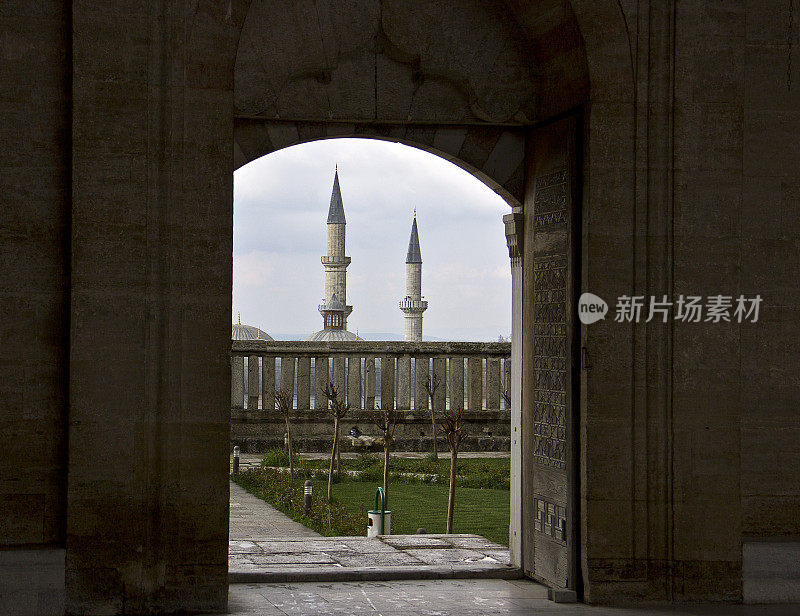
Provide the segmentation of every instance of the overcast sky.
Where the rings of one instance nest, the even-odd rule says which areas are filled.
[[[511,210],[505,201],[472,175],[443,159],[417,149],[394,143],[362,139],[334,139],[303,144],[272,153],[237,170],[234,176],[234,261],[233,320],[240,311],[242,323],[259,327],[270,334],[306,336],[323,327],[317,308],[323,297],[324,274],[320,258],[326,251],[327,217],[336,162],[347,223],[346,254],[353,259],[347,273],[347,301],[354,307],[347,329],[360,334],[391,333],[401,337],[404,331],[403,313],[397,307],[405,292],[405,260],[414,210],[416,206],[423,266],[422,291],[429,304],[423,320],[423,336],[455,340],[493,340],[510,334],[511,275],[501,216]]]

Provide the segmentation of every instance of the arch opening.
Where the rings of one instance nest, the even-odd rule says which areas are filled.
[[[462,451],[508,450],[510,408],[505,398],[503,344],[495,344],[489,357],[470,349],[480,342],[497,342],[499,336],[510,337],[510,277],[501,216],[509,210],[506,202],[474,177],[441,158],[414,148],[371,140],[336,140],[289,147],[237,169],[234,185],[234,320],[239,312],[280,340],[302,340],[317,327],[316,292],[322,288],[319,255],[325,246],[325,214],[335,197],[342,202],[342,220],[346,220],[347,259],[352,256],[346,294],[337,298],[355,307],[348,328],[370,341],[402,340],[402,316],[396,301],[402,299],[410,252],[408,234],[411,218],[420,223],[416,255],[424,254],[423,292],[430,302],[425,328],[435,342],[425,347],[434,360],[407,344],[410,373],[403,375],[404,355],[392,358],[391,396],[385,396],[385,359],[376,359],[374,406],[384,409],[386,401],[406,416],[398,425],[393,456],[408,465],[407,457],[431,449],[427,397],[423,412],[417,389],[424,372],[433,377],[443,368],[440,394],[445,408],[468,407],[473,416],[467,420],[471,431]],[[252,278],[237,260],[250,246],[268,246],[274,241],[283,253],[293,250],[289,261],[275,264],[276,273],[308,292],[305,301],[294,292],[284,293],[265,280],[260,294],[271,304],[287,308],[307,329],[293,334],[277,319],[259,318],[254,305],[246,306],[237,285],[241,277]],[[248,363],[255,359],[257,395],[248,396],[248,377],[243,388],[244,404],[232,409],[232,445],[240,446],[243,454],[265,453],[247,444],[247,433],[252,435],[259,410],[265,410],[263,393],[284,387],[284,366],[295,342],[284,342],[281,357],[272,358],[267,349],[249,349],[258,355],[245,356],[242,374],[250,377]],[[302,354],[291,360],[294,418],[301,431],[293,446],[308,460],[318,457],[317,441],[330,439],[328,421],[314,428],[303,415],[313,412],[319,357],[311,357],[307,363]],[[342,384],[355,409],[365,407],[368,395],[361,382],[375,350],[351,345]],[[482,502],[481,509],[493,519],[505,516],[504,531],[488,526],[492,541],[508,542],[508,463],[501,459],[488,463],[497,466],[498,493],[506,491],[501,503]],[[409,488],[401,481],[393,501],[407,512],[394,524],[395,532],[412,532],[421,525],[433,532],[444,532],[444,516],[438,519],[431,514],[411,529],[411,503],[401,500]],[[456,513],[459,532],[479,531],[471,514],[474,507],[470,496]],[[353,428],[368,439],[381,436],[357,414],[343,419],[343,435]],[[426,486],[418,496],[426,498],[435,512],[447,505],[444,487]],[[479,360],[480,409],[475,410],[469,370]],[[459,404],[450,377],[459,359],[465,384]],[[460,323],[488,323],[482,333],[451,334]],[[382,325],[370,327],[366,318],[379,310],[389,315]],[[276,436],[265,426],[256,428],[259,440]],[[325,354],[332,381],[338,359]],[[356,450],[345,446],[345,454],[356,451],[368,441],[353,439]],[[449,346],[453,340],[464,341],[455,356]],[[340,314],[320,309],[326,320],[340,318]],[[268,263],[280,257],[261,253],[257,258]],[[476,280],[481,280],[482,294],[470,292]],[[468,455],[464,465],[484,464]],[[242,532],[234,517],[230,532]],[[349,383],[352,378],[359,380],[355,395]],[[336,181],[331,195],[331,175],[336,168]],[[440,438],[438,447],[446,452],[445,442]],[[327,245],[329,253],[332,245],[329,229]],[[342,330],[338,321],[330,329]]]

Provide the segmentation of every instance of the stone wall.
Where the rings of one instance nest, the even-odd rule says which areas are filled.
[[[326,47],[302,43],[305,21],[262,1],[113,3],[6,2],[0,5],[2,98],[3,264],[0,272],[3,449],[0,518],[3,545],[66,545],[69,612],[224,610],[226,601],[227,493],[232,205],[232,168],[276,149],[311,139],[355,135],[396,140],[442,154],[481,177],[528,217],[525,179],[538,153],[525,145],[529,126],[570,111],[582,120],[582,285],[609,301],[623,294],[762,294],[759,324],[615,324],[608,319],[581,331],[580,434],[580,562],[587,600],[742,600],[743,541],[784,542],[799,534],[798,442],[800,249],[797,243],[800,190],[800,65],[796,5],[754,0],[746,3],[585,0],[526,2],[433,2],[421,20],[416,5],[394,1],[354,3],[352,21],[325,21],[326,41],[349,44],[339,65],[307,72]]]
[[[70,181],[70,11],[68,3],[52,1],[14,1],[0,3],[0,80],[4,94],[0,98],[0,152],[0,194],[0,378],[0,546],[62,544],[65,538],[68,345],[69,341]]]

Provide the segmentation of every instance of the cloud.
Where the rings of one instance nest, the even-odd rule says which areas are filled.
[[[309,333],[322,327],[317,305],[322,297],[324,277],[320,259],[326,250],[326,223],[335,163],[339,165],[340,182],[347,220],[347,254],[353,258],[348,271],[348,302],[355,307],[348,326],[351,330],[403,333],[403,316],[397,305],[405,290],[405,261],[413,210],[417,208],[423,264],[423,293],[431,304],[424,317],[424,334],[441,338],[495,339],[510,332],[510,271],[501,216],[509,211],[509,206],[487,186],[450,162],[420,150],[394,143],[357,139],[336,139],[299,145],[270,154],[239,169],[234,178],[234,314],[241,309],[243,321],[268,331]]]

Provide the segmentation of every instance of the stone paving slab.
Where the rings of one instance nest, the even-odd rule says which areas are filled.
[[[414,557],[427,564],[436,564],[451,565],[460,564],[491,563],[497,563],[497,561],[483,553],[472,550],[467,550],[453,547],[446,549],[438,549],[434,548],[424,549],[408,549],[404,552]]]
[[[453,547],[449,543],[439,538],[422,535],[398,535],[394,536],[390,535],[382,538],[383,542],[397,549],[403,550],[420,548],[421,549],[430,549],[435,548],[444,549]]]
[[[510,566],[507,549],[476,535],[390,535],[371,539],[364,537],[257,538],[252,540],[232,541],[229,562],[229,578],[231,583],[394,580],[425,579],[483,578],[516,579],[521,577],[520,571]]]

